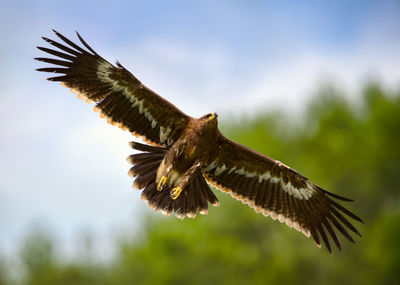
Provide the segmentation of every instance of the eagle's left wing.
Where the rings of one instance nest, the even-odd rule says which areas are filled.
[[[66,45],[44,37],[42,38],[59,50],[42,47],[37,48],[57,58],[35,58],[37,60],[55,65],[55,67],[38,68],[38,71],[55,73],[59,75],[47,79],[51,81],[60,82],[89,103],[96,103],[95,110],[100,111],[101,117],[106,117],[108,122],[117,125],[123,129],[127,129],[135,135],[140,137],[145,141],[153,145],[167,147],[173,144],[181,134],[190,118],[176,107],[145,86],[133,75],[120,64],[114,66],[100,56],[77,34],[81,42],[87,49],[82,48],[54,30],[55,33]]]
[[[357,230],[348,220],[345,215],[361,222],[360,218],[333,200],[351,201],[351,200],[329,192],[319,187],[312,182],[284,164],[254,151],[227,138],[221,134],[217,153],[213,154],[203,172],[208,182],[246,204],[265,215],[286,223],[289,227],[293,227],[307,236],[311,236],[319,247],[321,237],[330,253],[331,250],[326,230],[340,250],[340,242],[333,228],[337,228],[349,241],[355,242],[347,230],[349,229],[358,235],[361,235]]]

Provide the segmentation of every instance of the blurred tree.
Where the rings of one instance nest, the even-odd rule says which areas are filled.
[[[6,266],[5,261],[2,255],[0,253],[0,285],[2,285],[7,284],[8,278],[7,274],[6,273]]]
[[[90,253],[86,253],[81,250],[79,253],[81,258],[68,262],[65,260],[59,261],[57,257],[58,253],[54,251],[55,243],[53,239],[46,229],[42,227],[35,227],[27,237],[20,252],[22,262],[25,270],[24,284],[36,285],[59,284],[103,284],[107,271],[103,269],[94,262],[88,259]]]
[[[21,250],[21,257],[26,273],[27,280],[29,280],[28,284],[47,284],[49,283],[45,280],[51,277],[51,273],[55,270],[55,265],[54,246],[52,241],[49,235],[46,230],[38,227],[36,227],[27,237]]]
[[[400,251],[400,212],[387,214],[376,220],[375,222],[371,227],[371,231],[366,239],[366,242],[370,250],[367,252],[365,257],[368,263],[370,269],[367,279],[372,280],[380,284],[398,284],[399,279]]]

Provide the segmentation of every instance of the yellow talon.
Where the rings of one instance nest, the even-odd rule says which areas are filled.
[[[176,187],[172,189],[170,193],[171,198],[174,200],[176,200],[179,196],[182,190],[180,187]]]
[[[166,184],[168,180],[169,179],[165,176],[162,176],[159,183],[158,182],[157,190],[160,191],[163,189]]]

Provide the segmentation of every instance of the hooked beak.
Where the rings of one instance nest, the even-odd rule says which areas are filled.
[[[207,122],[218,117],[218,114],[216,113],[211,113],[211,116],[205,121]]]

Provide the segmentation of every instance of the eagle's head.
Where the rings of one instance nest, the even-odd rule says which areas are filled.
[[[216,119],[218,118],[218,114],[216,113],[210,113],[206,115],[205,115],[200,119],[204,120],[207,123],[215,123],[219,120]]]
[[[201,117],[199,120],[204,128],[211,129],[217,128],[218,126],[218,114],[216,113],[210,113]]]

